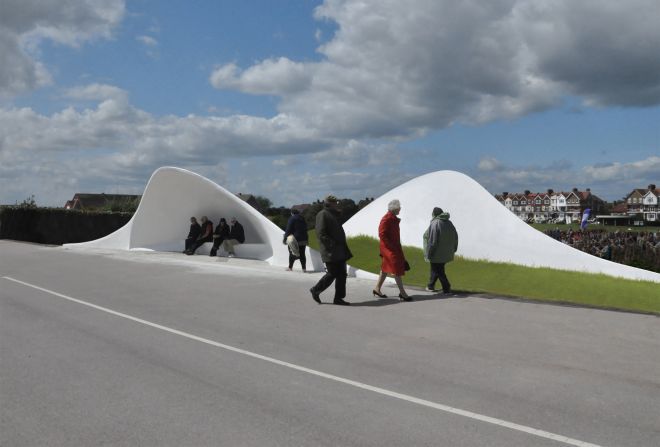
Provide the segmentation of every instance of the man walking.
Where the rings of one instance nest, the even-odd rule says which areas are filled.
[[[315,229],[319,244],[321,257],[326,266],[327,272],[310,291],[314,300],[321,305],[320,293],[327,289],[335,280],[335,294],[333,303],[337,305],[351,305],[344,300],[346,294],[347,260],[353,257],[347,244],[344,231],[338,220],[339,215],[338,202],[337,198],[331,195],[324,199],[324,207],[316,216]]]
[[[445,213],[441,208],[435,207],[432,213],[432,219],[428,228],[423,236],[423,244],[425,261],[430,262],[430,277],[429,282],[426,288],[427,291],[436,292],[435,287],[435,283],[439,279],[444,293],[451,293],[451,287],[445,272],[445,264],[453,260],[458,244],[458,237],[457,232],[453,224],[449,219],[450,217],[449,213]]]

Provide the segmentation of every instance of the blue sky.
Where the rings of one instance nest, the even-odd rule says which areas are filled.
[[[98,1],[64,0],[51,5],[33,0],[0,0],[0,203],[13,203],[34,195],[39,205],[61,206],[77,192],[141,193],[152,171],[163,165],[186,167],[234,191],[268,196],[277,206],[308,202],[330,193],[356,199],[377,196],[415,176],[441,169],[459,170],[473,177],[491,192],[586,188],[608,200],[619,199],[632,189],[660,182],[660,8],[655,0],[535,2],[531,0],[496,0],[485,2],[364,0],[212,1]]]

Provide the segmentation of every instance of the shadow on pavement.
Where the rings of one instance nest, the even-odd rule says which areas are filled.
[[[471,295],[469,293],[461,291],[457,291],[448,294],[440,293],[425,295],[416,295],[410,294],[409,296],[413,298],[413,302],[404,302],[399,300],[398,297],[391,297],[380,299],[376,299],[360,302],[351,302],[351,306],[377,307],[401,303],[402,304],[408,304],[420,301],[437,300],[445,300],[455,298],[465,298]],[[350,297],[346,298],[350,300]]]

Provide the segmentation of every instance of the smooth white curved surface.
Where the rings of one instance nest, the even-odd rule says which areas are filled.
[[[101,239],[77,244],[65,244],[66,248],[104,248],[126,250],[180,251],[184,250],[184,240],[189,230],[189,220],[192,215],[199,218],[205,214],[216,226],[221,217],[228,220],[233,216],[244,226],[246,243],[236,246],[237,256],[267,261],[272,265],[288,266],[288,252],[286,246],[282,244],[283,231],[272,222],[235,195],[213,182],[195,173],[177,167],[161,167],[153,173],[146,187],[139,206],[133,217],[124,227]],[[307,248],[308,268],[318,271],[324,268],[318,253]]]
[[[459,246],[457,254],[466,258],[512,263],[529,266],[603,274],[632,279],[660,282],[660,274],[608,261],[577,250],[538,231],[522,221],[503,206],[475,180],[461,173],[453,171],[438,171],[415,178],[393,189],[377,199],[351,218],[344,226],[347,236],[367,235],[378,238],[378,225],[391,199],[399,199],[402,205],[400,230],[402,244],[422,248],[422,236],[429,224],[433,207],[439,207],[450,214],[459,234]]]

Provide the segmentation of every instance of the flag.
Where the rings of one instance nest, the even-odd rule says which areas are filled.
[[[582,218],[580,226],[581,229],[584,230],[586,228],[590,214],[591,211],[590,208],[586,208],[584,212]]]

